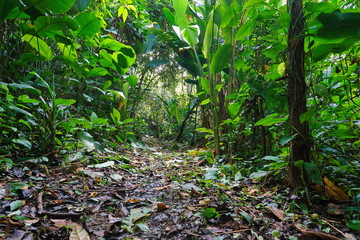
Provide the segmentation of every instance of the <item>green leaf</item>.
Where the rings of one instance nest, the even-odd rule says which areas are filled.
[[[187,43],[191,46],[195,46],[199,41],[198,37],[200,33],[200,31],[198,27],[196,26],[189,26],[182,30],[181,33]]]
[[[264,6],[266,5],[266,1],[264,0],[250,0],[246,1],[246,2],[243,7],[243,9],[252,8],[250,7]]]
[[[314,47],[314,49],[312,57],[314,61],[319,61],[325,58],[328,54],[333,53],[340,53],[348,49],[355,43],[359,40],[358,39],[352,38],[344,38],[340,39],[335,39],[341,41],[338,43],[334,43],[334,40],[329,41],[327,42],[323,40],[325,39],[318,40],[320,39],[316,39],[314,40],[318,42]]]
[[[32,146],[31,142],[26,139],[27,138],[21,137],[17,139],[13,139],[12,142],[23,145],[24,146],[29,149],[33,148],[32,147]]]
[[[69,106],[75,103],[77,101],[73,99],[56,99],[54,103],[56,105],[54,106],[62,105]]]
[[[1,0],[0,3],[0,20],[4,20],[13,9],[18,5],[19,1],[20,0]]]
[[[210,84],[209,79],[205,78],[202,78],[201,76],[200,81],[201,85],[203,89],[206,94],[210,95]]]
[[[37,37],[32,35],[27,34],[23,36],[22,39],[27,42],[34,48],[43,56],[48,60],[51,60],[53,56],[53,54],[51,50],[45,41],[40,38]]]
[[[285,122],[287,119],[287,117],[281,118],[277,118],[278,114],[276,113],[274,113],[256,122],[254,126],[270,126],[279,123]]]
[[[46,10],[47,10],[53,13],[65,13],[70,10],[70,9],[74,4],[76,0],[63,0],[59,1],[51,0],[24,0],[27,6],[34,6],[39,9]]]
[[[360,220],[349,220],[351,221],[347,221],[346,224],[349,228],[354,229],[352,230],[360,231]]]
[[[136,226],[141,230],[144,232],[150,232],[151,231],[146,223],[137,223]]]
[[[295,136],[282,137],[280,140],[280,145],[283,146],[284,146],[291,141],[296,138],[297,134],[293,135]]]
[[[202,128],[197,128],[196,131],[201,132],[207,133],[214,134],[214,131],[210,129]]]
[[[201,215],[207,220],[208,220],[212,218],[219,218],[221,216],[220,213],[219,214],[215,208],[207,208],[205,209],[201,212]]]
[[[79,34],[90,35],[96,34],[101,28],[101,24],[99,20],[96,16],[94,12],[83,12],[81,13],[75,17],[75,19],[78,23],[80,26],[80,27],[77,31]]]
[[[176,25],[175,19],[175,15],[167,8],[163,8],[162,11],[165,17],[169,23],[169,25]]]
[[[255,22],[253,17],[252,19],[247,20],[240,28],[236,34],[235,39],[236,40],[245,40],[246,37],[252,34],[253,30],[255,26]]]
[[[211,102],[212,101],[208,98],[204,100],[199,104],[201,105],[205,105]]]
[[[246,220],[249,224],[252,224],[253,222],[253,220],[251,216],[247,213],[243,211],[240,211],[240,213]]]
[[[138,82],[138,79],[136,75],[131,75],[127,77],[126,80],[130,85],[131,86],[133,87],[134,85],[135,87]]]
[[[322,183],[322,180],[320,171],[319,167],[315,164],[310,162],[304,162],[304,169],[305,169],[307,173],[315,183],[320,184]]]
[[[173,6],[176,14],[175,17],[175,21],[178,26],[179,26],[181,30],[185,28],[188,24],[188,20],[187,17],[186,12],[188,5],[188,0],[173,0]]]
[[[127,46],[127,45],[124,44],[116,40],[108,38],[107,38],[102,41],[101,42],[99,47],[102,48],[110,49],[111,50],[116,51],[120,51],[120,49]]]
[[[75,2],[74,7],[75,7],[81,12],[87,9],[88,5],[89,6],[91,2],[91,0],[76,0],[76,4]]]
[[[38,33],[40,35],[42,35],[48,32],[63,31],[69,29],[76,31],[79,27],[78,23],[73,19],[68,16],[60,17],[41,16],[36,19],[34,23],[35,29]]]
[[[210,69],[213,74],[218,73],[223,70],[224,67],[228,64],[230,60],[231,50],[231,44],[224,44],[217,50],[211,62]]]
[[[87,74],[89,78],[99,76],[104,76],[108,74],[109,73],[108,70],[104,69],[106,68],[98,67],[96,67],[92,69],[87,73],[89,74]]]
[[[300,118],[300,122],[303,123],[304,121],[308,121],[308,122],[313,118],[316,113],[316,108],[314,107],[310,107],[308,111],[302,114],[301,114]]]
[[[30,117],[34,117],[33,116],[31,113],[20,108],[15,106],[10,106],[10,109],[15,111],[21,113]]]
[[[219,177],[218,169],[210,168],[208,172],[204,175],[204,180],[215,180],[219,179],[220,175]]]
[[[228,112],[231,118],[237,117],[236,116],[239,112],[240,111],[241,103],[238,101],[235,102],[229,105],[228,110]]]
[[[111,112],[110,115],[114,123],[117,125],[120,123],[121,119],[121,115],[119,111],[117,109],[113,108],[112,114]]]
[[[358,138],[359,136],[351,129],[338,129],[333,132],[333,135],[339,137],[341,139],[354,138]]]
[[[215,26],[214,25],[214,12],[212,11],[210,15],[209,20],[207,24],[205,35],[204,37],[202,50],[205,58],[208,59],[209,59],[210,55],[210,51],[212,42],[214,36],[213,35],[213,30]]]
[[[81,133],[80,131],[79,138],[84,145],[90,150],[96,149],[95,148],[94,140],[93,138],[89,133],[85,132],[82,131]]]
[[[10,210],[13,211],[19,208],[24,205],[25,205],[25,201],[23,200],[17,200],[10,203]]]

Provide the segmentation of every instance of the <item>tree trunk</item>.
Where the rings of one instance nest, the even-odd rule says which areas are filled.
[[[289,112],[290,134],[292,136],[297,135],[290,143],[290,156],[287,175],[289,185],[293,187],[306,186],[308,182],[308,180],[303,169],[295,166],[295,162],[302,160],[306,162],[310,161],[310,151],[311,147],[308,123],[307,121],[300,123],[300,116],[307,111],[306,100],[306,86],[304,68],[304,21],[302,0],[288,0],[288,6],[291,17],[291,21],[288,36],[288,63],[287,67],[288,75],[288,104]]]

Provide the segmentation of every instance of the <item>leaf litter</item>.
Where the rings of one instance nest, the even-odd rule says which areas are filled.
[[[314,205],[311,211],[303,202],[297,193],[285,187],[283,183],[267,184],[243,177],[229,178],[215,167],[200,162],[195,153],[205,150],[172,150],[172,143],[150,138],[146,140],[149,146],[138,146],[134,148],[124,149],[119,153],[107,156],[101,156],[96,164],[71,163],[64,167],[48,167],[30,162],[12,169],[0,179],[0,239],[16,240],[45,239],[69,239],[74,240],[103,239],[214,239],[297,239],[301,240],[320,239],[360,239],[360,234],[346,227],[343,210],[343,202],[332,201],[324,205]],[[336,200],[350,200],[330,180],[326,179],[325,194]]]

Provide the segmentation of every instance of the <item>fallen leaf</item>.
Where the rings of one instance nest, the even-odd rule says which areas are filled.
[[[131,198],[126,201],[127,202],[131,203],[135,203],[139,202],[139,200],[135,198]]]
[[[69,240],[90,240],[89,234],[86,231],[81,225],[77,224],[73,227],[71,227],[72,231],[70,235]]]
[[[182,192],[179,194],[183,197],[190,197],[190,194],[183,192]]]
[[[157,203],[157,211],[161,211],[169,208],[169,206],[168,206],[163,203]]]
[[[169,187],[169,185],[166,185],[166,186],[154,188],[154,190],[159,191],[163,190]]]
[[[345,233],[344,236],[346,239],[347,240],[357,240],[355,236],[349,233]]]
[[[315,238],[327,240],[343,240],[339,238],[334,236],[327,233],[317,231],[313,231],[307,230],[304,229],[299,226],[295,225],[295,228],[299,231],[305,236],[315,237]]]
[[[187,206],[186,208],[191,211],[193,211],[197,208],[191,206]]]
[[[330,202],[327,206],[327,212],[331,215],[340,215],[344,214],[344,212],[341,206],[331,203]]]
[[[271,205],[268,206],[268,207],[275,216],[281,221],[283,221],[285,216],[284,211],[282,211],[282,210],[275,207]]]
[[[324,177],[325,191],[325,195],[328,199],[338,201],[345,201],[349,200],[349,196],[341,189],[339,188],[326,177]]]
[[[203,199],[205,200],[200,200],[199,203],[201,205],[207,205],[212,201],[209,199]]]

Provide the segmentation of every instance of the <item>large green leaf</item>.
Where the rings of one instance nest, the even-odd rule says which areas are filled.
[[[276,113],[274,113],[256,122],[254,126],[270,126],[279,123],[281,123],[287,120],[287,117],[281,118],[276,117],[279,115]]]
[[[94,12],[83,12],[76,16],[75,19],[78,23],[80,26],[80,27],[77,32],[81,34],[88,35],[92,35],[98,33],[101,28],[101,24],[99,20],[96,16]]]
[[[214,16],[213,18],[214,12],[212,11],[210,15],[209,20],[207,24],[205,35],[204,37],[202,50],[205,58],[209,58],[211,46],[213,38],[213,30],[215,26],[214,25]]]
[[[170,25],[174,25],[176,24],[175,19],[175,15],[167,8],[163,8],[163,10],[162,10],[165,17],[166,18]]]
[[[79,11],[83,11],[87,9],[87,8],[91,2],[91,0],[76,0],[76,3],[74,5]]]
[[[79,138],[84,145],[90,150],[91,150],[95,149],[95,145],[93,137],[89,133],[85,132],[81,132],[80,131]]]
[[[68,106],[69,106],[75,103],[77,101],[73,99],[56,99],[54,103],[56,107],[57,106],[61,105]]]
[[[64,30],[70,29],[76,31],[79,27],[78,23],[73,19],[68,16],[60,17],[41,16],[36,19],[34,24],[35,28],[39,35],[41,35],[47,32],[63,31]]]
[[[0,20],[4,20],[7,16],[17,5],[19,1],[17,0],[1,0],[0,3]]]
[[[250,19],[242,25],[236,34],[235,39],[238,40],[243,40],[252,33],[255,26],[255,17],[254,19]]]
[[[19,144],[29,149],[33,148],[32,147],[32,143],[30,141],[23,137],[21,137],[17,139],[13,139],[12,142]]]
[[[210,69],[213,74],[220,72],[229,62],[230,61],[231,49],[231,44],[224,44],[217,50],[211,62]]]
[[[206,94],[210,94],[210,83],[208,79],[206,78],[200,78],[201,81],[200,82],[202,87]]]
[[[188,0],[174,0],[173,2],[173,6],[176,14],[175,17],[176,24],[180,27],[181,30],[185,28],[188,24],[188,20],[186,15],[186,11],[188,6]]]
[[[88,77],[103,76],[107,75],[109,72],[104,68],[100,67],[96,67],[92,69],[91,69],[87,75]]]
[[[360,13],[355,12],[351,12],[343,13],[339,11],[335,11],[331,13],[320,13],[317,18],[324,26],[334,28],[345,28],[350,27],[354,29],[354,31],[356,31],[360,30]]]
[[[314,47],[313,55],[312,56],[314,61],[318,61],[324,59],[328,54],[333,53],[340,53],[348,49],[355,43],[359,40],[358,39],[352,38],[343,38],[341,39],[335,39],[331,41],[326,41],[318,39],[315,40],[319,41],[321,43],[316,44]],[[339,40],[341,41],[337,43],[336,44],[334,40]]]
[[[266,1],[264,0],[250,0],[246,1],[246,2],[243,7],[243,9],[245,9],[253,7],[262,6],[266,5]]]
[[[239,113],[241,105],[241,102],[237,101],[229,105],[228,110],[228,112],[231,118],[237,117],[235,116]]]
[[[74,4],[76,0],[24,0],[24,3],[28,6],[34,6],[39,9],[43,10],[47,10],[52,12],[53,13],[64,13],[70,10],[70,9]]]
[[[34,48],[43,56],[48,60],[51,60],[53,56],[53,54],[51,50],[45,41],[40,38],[37,37],[32,35],[27,34],[25,35],[24,35],[22,39],[27,42]]]
[[[115,51],[120,51],[121,48],[126,47],[128,46],[124,44],[119,42],[120,41],[118,41],[114,39],[108,38],[101,41],[100,46],[100,48],[104,48],[109,49]]]
[[[182,30],[181,33],[187,43],[191,46],[195,46],[199,41],[198,37],[200,33],[200,31],[198,27],[196,26],[189,26]]]

